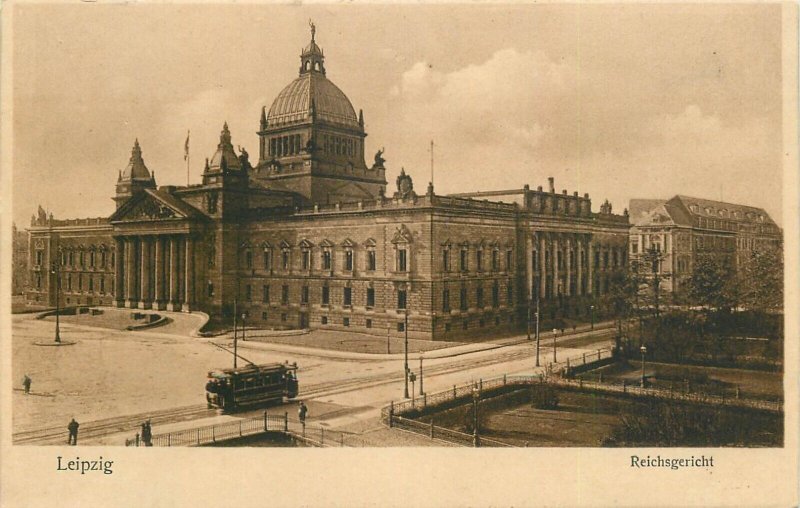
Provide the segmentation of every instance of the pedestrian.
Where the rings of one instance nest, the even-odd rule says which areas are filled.
[[[26,374],[25,373],[23,379],[22,383],[24,388],[24,392],[25,394],[29,394],[32,381],[30,377]]]
[[[306,405],[305,405],[303,401],[300,401],[299,406],[298,413],[299,419],[301,423],[304,427],[305,421],[308,409]]]
[[[152,446],[152,433],[150,420],[148,420],[142,424],[142,440],[145,446]]]
[[[68,429],[69,433],[68,442],[69,445],[77,445],[77,440],[79,424],[73,417],[68,425]]]

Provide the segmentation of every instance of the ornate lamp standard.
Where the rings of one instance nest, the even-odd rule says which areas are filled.
[[[594,328],[594,312],[595,306],[590,304],[591,327],[590,329],[593,330]]]
[[[420,385],[419,394],[420,396],[424,395],[423,386],[423,352],[420,352],[419,360],[420,362],[420,370],[419,379]]]
[[[473,398],[473,447],[479,447],[480,443],[478,427],[478,403],[480,398],[480,394],[479,390],[477,386],[473,386],[472,394]]]
[[[646,380],[645,375],[645,357],[647,350],[646,345],[641,345],[640,349],[642,360],[641,387],[644,388]]]
[[[50,273],[54,275],[55,281],[56,318],[55,333],[55,343],[59,344],[61,343],[60,332],[60,323],[59,319],[60,313],[60,260],[57,259],[51,263],[51,269]]]

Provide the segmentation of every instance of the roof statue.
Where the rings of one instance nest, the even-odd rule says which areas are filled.
[[[374,157],[374,167],[384,167],[385,159],[381,156],[384,152],[384,148],[383,147],[377,151]]]
[[[404,168],[401,168],[401,172],[396,181],[397,191],[394,197],[400,199],[415,198],[416,196],[413,189],[413,182],[411,177],[405,173]]]

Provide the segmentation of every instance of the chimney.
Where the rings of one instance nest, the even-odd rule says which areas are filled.
[[[548,177],[549,188],[549,192],[551,193],[555,193],[554,181],[554,177]]]

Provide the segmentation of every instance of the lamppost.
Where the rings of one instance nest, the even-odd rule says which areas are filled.
[[[640,348],[642,359],[642,366],[641,383],[641,387],[644,388],[646,380],[645,375],[645,357],[647,350],[646,346],[644,345],[643,344]]]
[[[421,351],[420,353],[419,359],[420,363],[420,372],[419,377],[420,385],[419,394],[421,397],[424,393],[423,388],[423,354]]]
[[[536,349],[536,366],[539,367],[540,365],[540,312],[538,291],[537,290],[536,303],[536,309],[535,316],[536,320],[535,325]]]
[[[56,260],[51,263],[51,274],[54,275],[55,281],[55,289],[56,311],[55,339],[55,343],[61,344],[60,331],[60,323],[59,319],[60,313],[60,300],[59,296],[60,290],[60,260]]]
[[[553,362],[557,364],[556,344],[557,331],[558,331],[555,327],[553,330]]]
[[[237,302],[238,298],[236,297],[234,298],[233,321],[233,334],[234,348],[233,369],[237,368],[237,361],[238,355],[237,351],[238,347],[237,328]],[[237,293],[238,291],[238,282],[237,284]]]
[[[478,447],[480,446],[478,426],[478,404],[480,396],[480,393],[477,386],[473,386],[472,394],[473,398],[473,446]]]
[[[244,312],[241,314],[242,324],[241,330],[242,334],[242,341],[246,341],[245,335],[245,331],[247,314],[248,313]]]
[[[408,319],[407,296],[403,302],[404,314],[404,381],[404,398],[409,398],[408,382],[409,380],[408,353]]]
[[[594,312],[595,306],[590,304],[591,327],[590,329],[593,330],[594,328]]]

